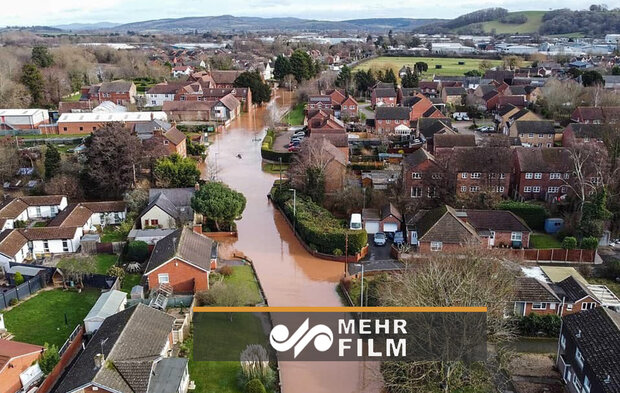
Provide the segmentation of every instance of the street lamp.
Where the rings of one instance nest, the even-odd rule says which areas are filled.
[[[296,189],[291,188],[290,190],[289,188],[289,191],[293,191],[294,196],[294,200],[293,211],[295,219],[296,217]]]
[[[280,177],[279,188],[278,187],[279,191],[281,189],[282,179],[282,157],[278,157],[279,163],[279,173]]]

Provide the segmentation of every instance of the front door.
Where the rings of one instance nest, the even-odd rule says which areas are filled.
[[[418,245],[418,236],[417,231],[411,231],[410,234],[410,244],[416,246]]]
[[[494,231],[490,231],[489,242],[489,246],[493,247],[494,246],[495,238],[495,233]]]

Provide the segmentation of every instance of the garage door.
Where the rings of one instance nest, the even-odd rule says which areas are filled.
[[[398,225],[399,224],[393,223],[384,223],[383,228],[384,226],[384,232],[395,232],[399,230]]]
[[[379,232],[379,222],[377,221],[366,221],[365,224],[365,228],[367,232],[367,233],[372,234]]]

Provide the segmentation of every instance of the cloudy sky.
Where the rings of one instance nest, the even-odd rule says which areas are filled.
[[[523,10],[535,10],[555,8],[568,8],[579,9],[586,8],[587,4],[581,0],[551,0],[544,2],[537,0],[522,0],[517,2],[504,0],[404,0],[387,2],[383,0],[346,0],[338,2],[331,0],[208,0],[204,1],[186,0],[30,0],[24,1],[2,0],[2,12],[0,16],[0,26],[11,25],[55,25],[69,23],[82,23],[105,22],[125,23],[153,19],[230,14],[237,16],[251,16],[272,17],[287,16],[331,20],[376,17],[445,18],[452,18],[461,14],[488,7],[503,7],[512,11]]]

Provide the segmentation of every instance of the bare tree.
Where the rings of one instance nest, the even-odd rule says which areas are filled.
[[[569,179],[562,179],[565,185],[577,199],[577,211],[582,215],[584,205],[590,195],[595,193],[607,184],[609,177],[609,168],[606,150],[599,145],[591,143],[576,145],[566,149],[571,172]]]
[[[11,179],[16,173],[19,167],[19,155],[17,150],[13,144],[6,145],[0,146],[0,179],[4,182]]]
[[[315,202],[321,202],[324,191],[324,182],[327,169],[330,164],[336,159],[335,155],[331,152],[330,146],[335,149],[336,148],[324,139],[320,142],[307,140],[302,143],[300,151],[295,157],[289,168],[288,176],[294,187],[311,196]]]

